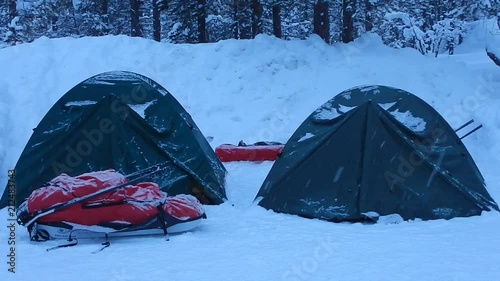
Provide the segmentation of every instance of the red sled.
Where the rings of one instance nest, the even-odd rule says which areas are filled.
[[[215,152],[220,161],[224,162],[241,161],[250,161],[254,162],[271,161],[275,161],[278,157],[282,150],[284,146],[284,144],[276,142],[258,142],[254,144],[250,145],[245,144],[244,142],[240,141],[238,145],[226,144],[221,145],[216,148]]]
[[[197,227],[202,219],[206,217],[202,204],[192,195],[181,194],[174,196],[169,196],[159,188],[158,184],[151,182],[137,182],[113,170],[108,170],[88,173],[73,177],[63,174],[51,180],[44,186],[34,191],[24,203],[20,205],[17,213],[19,222],[23,225],[28,223],[28,219],[41,210],[48,210],[55,206],[77,200],[82,201],[56,211],[50,212],[36,220],[28,229],[32,241],[41,241],[55,239],[86,238],[140,235],[163,234],[189,231]],[[80,200],[104,190],[120,187],[90,198],[86,200]]]

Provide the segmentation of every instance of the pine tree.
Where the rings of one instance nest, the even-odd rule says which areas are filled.
[[[216,42],[222,40],[233,38],[233,34],[232,29],[233,25],[232,12],[232,8],[231,6],[232,0],[213,0],[207,2],[206,7],[207,13],[206,26],[208,37],[208,42]]]
[[[22,30],[19,34],[22,38],[16,39],[23,42],[31,42],[41,36],[52,36],[54,31],[56,28],[57,18],[53,10],[52,3],[49,1],[42,1],[40,2],[34,2],[30,7],[24,7],[19,13],[19,18],[18,25],[21,26]]]
[[[239,39],[252,39],[252,17],[251,0],[233,0],[233,30],[234,38]]]
[[[54,12],[56,19],[56,29],[51,37],[65,37],[74,36],[78,35],[77,26],[77,22],[75,18],[75,11],[74,6],[71,0],[56,0],[52,8]]]
[[[2,0],[0,3],[0,47],[2,47],[6,44],[12,45],[15,44],[15,40],[17,31],[18,31],[15,27],[13,20],[18,16],[16,6],[16,2],[12,0]]]
[[[261,7],[261,14],[259,22],[259,29],[257,33],[261,33],[269,35],[273,35],[279,38],[283,37],[282,36],[282,18],[285,16],[282,11],[283,0],[260,0],[259,3]]]
[[[328,3],[325,1],[306,0],[302,1],[289,1],[285,4],[283,13],[285,16],[283,20],[283,34],[284,38],[298,38],[303,39],[308,38],[311,34],[315,32],[315,27],[318,28],[317,32],[322,32],[321,30],[329,27],[328,10]],[[314,9],[318,5],[325,9],[319,14],[315,14]],[[317,26],[314,25],[316,19],[320,19]],[[328,36],[326,30],[324,33],[327,38]],[[319,27],[321,21],[324,25]],[[317,5],[316,2],[320,2]],[[319,18],[315,17],[319,16]]]
[[[121,34],[126,35],[131,35],[131,21],[130,2],[121,0],[108,0],[108,15],[111,31],[110,29],[110,34],[117,35]]]
[[[198,0],[171,0],[169,3],[169,7],[167,12],[169,16],[167,24],[167,28],[168,32],[166,37],[168,42],[179,43],[198,43],[200,38],[198,22],[198,15],[200,11],[198,8]]]
[[[109,10],[108,1],[82,0],[77,7],[76,16],[77,14],[78,30],[78,34],[85,36],[100,36],[110,34],[111,30],[111,27],[109,23],[109,19],[108,10]]]

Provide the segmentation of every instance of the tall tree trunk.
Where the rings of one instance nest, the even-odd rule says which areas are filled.
[[[263,11],[262,8],[262,4],[258,1],[260,0],[253,0],[252,3],[252,37],[255,38],[257,34],[263,33],[262,32],[262,24],[261,20]]]
[[[233,35],[235,39],[239,39],[240,31],[240,24],[238,20],[239,9],[238,8],[238,1],[240,0],[232,0],[233,16]]]
[[[354,31],[353,16],[354,12],[354,0],[343,0],[342,7],[343,24],[342,25],[342,42],[344,43],[348,43],[353,41],[354,37],[353,35]]]
[[[109,0],[102,0],[102,8],[101,13],[104,15],[108,14],[109,6]]]
[[[280,16],[281,10],[279,4],[272,6],[272,13],[273,31],[274,35],[278,38],[280,38],[282,37],[281,18],[281,14]]]
[[[436,14],[435,21],[431,23],[433,24],[431,26],[433,25],[438,21],[442,20],[442,1],[432,1],[433,5],[435,6],[434,9]]]
[[[322,2],[323,1],[318,1],[314,6],[314,21],[313,32],[318,35],[327,43],[329,43],[329,36],[330,38],[329,29],[330,29],[329,22],[328,3]]]
[[[198,12],[198,39],[199,43],[206,43],[208,42],[206,25],[206,0],[198,0],[198,8],[197,6]]]
[[[9,21],[12,21],[18,14],[17,15],[17,10],[16,1],[14,0],[10,0],[9,3]]]
[[[140,25],[140,4],[141,6],[140,0],[130,0],[131,16],[131,36],[134,37],[142,37],[142,31]]]
[[[104,0],[102,1],[101,12],[101,17],[104,23],[109,27],[109,13],[108,15],[109,7],[109,0]],[[109,33],[109,30],[108,31],[105,33]],[[110,28],[106,28],[108,29]]]
[[[373,5],[370,0],[365,0],[365,30],[366,32],[370,32],[372,30],[373,26],[372,19],[373,21],[372,14],[372,13],[374,9]]]
[[[153,19],[153,38],[155,41],[160,42],[161,40],[161,22],[160,17],[161,13],[159,1],[157,0],[152,0],[153,2],[153,9],[152,13]]]

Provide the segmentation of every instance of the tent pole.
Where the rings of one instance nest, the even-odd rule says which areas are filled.
[[[475,121],[472,119],[470,120],[458,128],[453,131],[457,132],[462,129],[468,126],[469,125]]]
[[[461,137],[460,140],[461,140],[470,135],[476,131],[483,127],[483,125],[480,125],[478,126],[472,130],[468,133]]]

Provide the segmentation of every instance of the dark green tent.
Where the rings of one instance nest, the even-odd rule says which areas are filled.
[[[221,204],[226,198],[224,186],[226,171],[203,135],[190,116],[171,94],[158,84],[143,76],[128,72],[108,72],[93,77],[79,84],[58,100],[36,128],[15,167],[16,175],[16,205],[20,204],[30,195],[32,191],[63,172],[73,176],[92,171],[113,168],[125,174],[131,173],[159,163],[167,163],[168,168],[161,176],[150,179],[158,183],[163,190],[170,194],[194,194],[206,204]],[[1,200],[0,208],[7,205],[7,188]]]
[[[487,192],[483,178],[469,153],[452,128],[432,107],[417,97],[403,90],[382,86],[366,86],[351,89],[341,93],[320,107],[306,119],[289,140],[264,182],[256,198],[261,206],[279,212],[334,221],[358,221],[370,217],[398,214],[404,219],[435,219],[479,215],[482,211],[498,210],[498,206]]]

